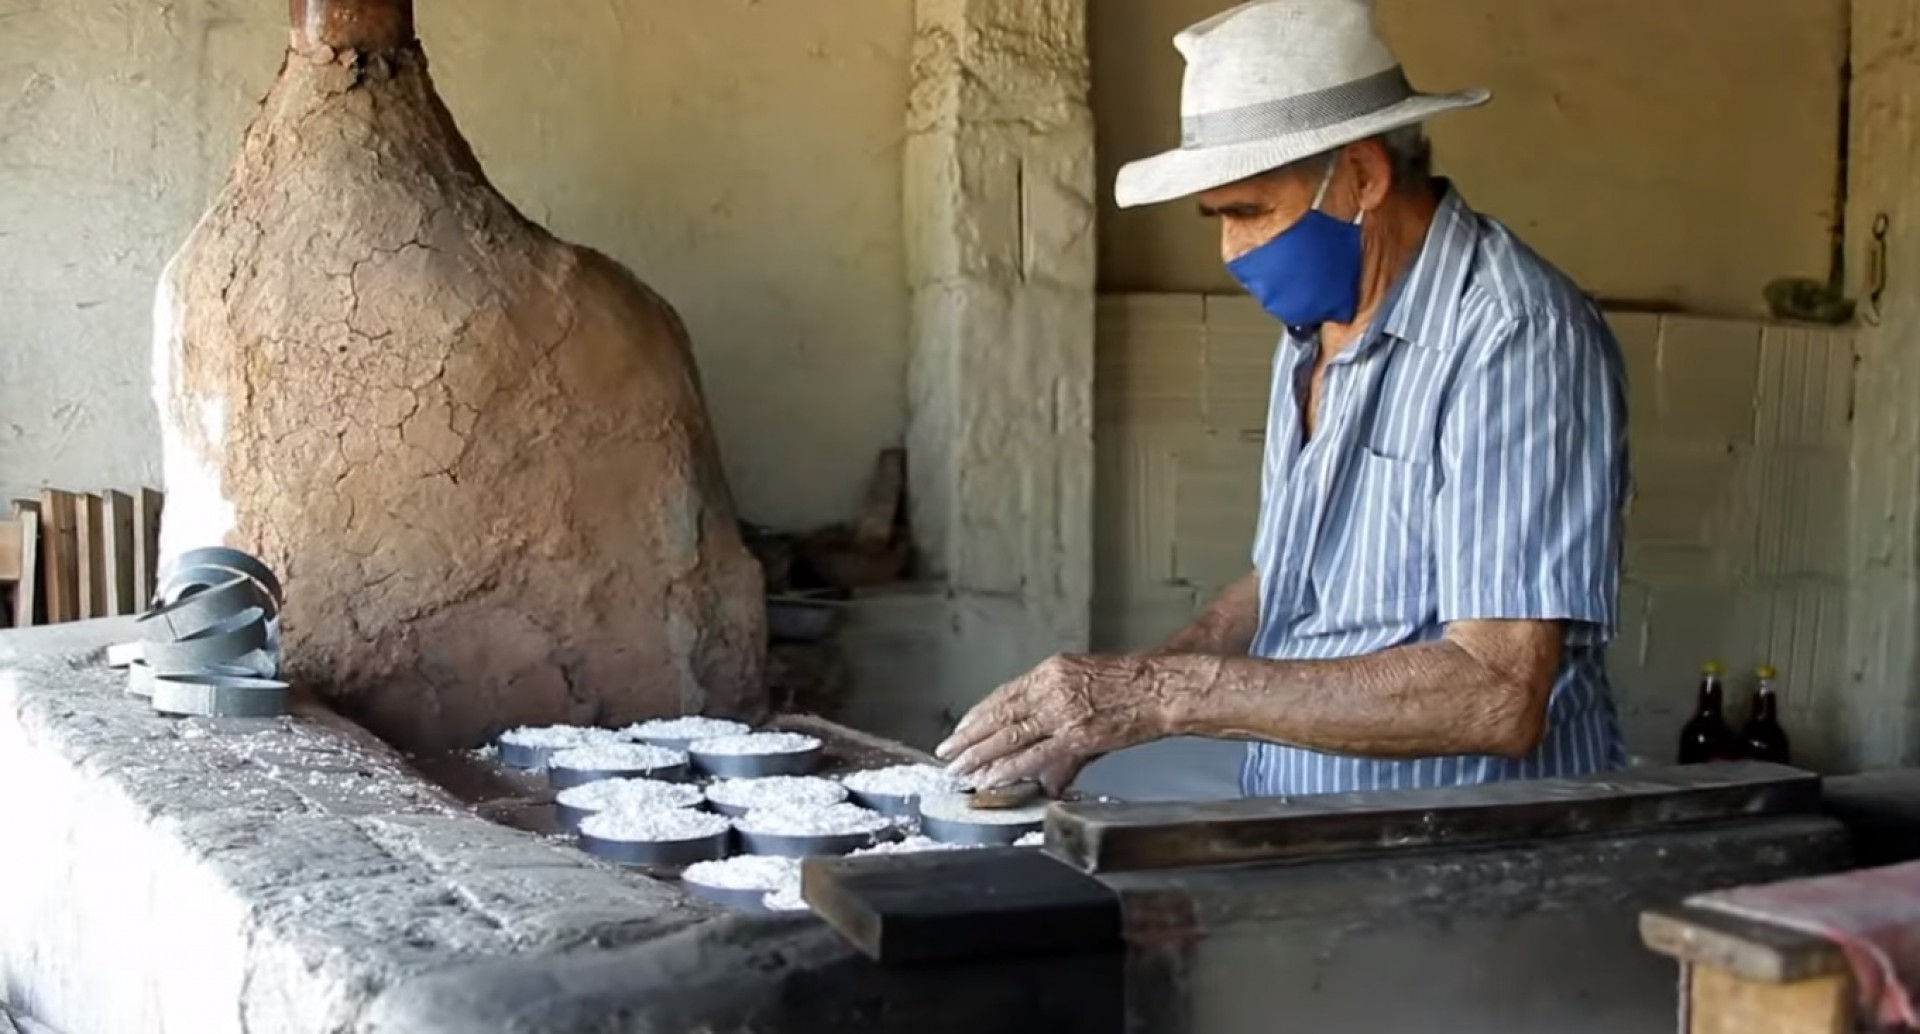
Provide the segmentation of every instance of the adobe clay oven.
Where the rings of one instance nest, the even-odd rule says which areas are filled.
[[[494,190],[432,87],[409,0],[291,0],[291,47],[225,188],[163,276],[156,305],[155,392],[163,430],[167,491],[162,553],[220,541],[256,552],[287,580],[285,653],[290,673],[396,744],[423,749],[472,745],[507,724],[567,721],[610,723],[690,710],[755,718],[763,709],[764,618],[760,570],[742,545],[685,329],[670,306],[607,256],[554,239]]]

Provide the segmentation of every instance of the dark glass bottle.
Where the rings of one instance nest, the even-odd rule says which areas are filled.
[[[1678,759],[1680,764],[1696,764],[1736,759],[1740,754],[1737,741],[1724,716],[1721,666],[1715,662],[1703,665],[1694,714],[1681,731]]]
[[[1777,672],[1771,667],[1761,667],[1756,671],[1757,687],[1751,716],[1740,736],[1742,752],[1748,758],[1785,765],[1790,763],[1790,748],[1787,736],[1779,720],[1776,688]]]

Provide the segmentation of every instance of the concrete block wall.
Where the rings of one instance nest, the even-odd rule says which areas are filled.
[[[1850,331],[1684,316],[1619,313],[1610,317],[1629,363],[1635,491],[1629,510],[1621,629],[1610,657],[1631,749],[1664,759],[1690,707],[1698,665],[1720,659],[1735,675],[1735,714],[1743,714],[1751,669],[1768,662],[1782,671],[1786,723],[1805,757],[1817,764],[1847,753],[1836,725],[1847,682],[1848,539],[1853,345]],[[1150,646],[1250,567],[1249,544],[1259,500],[1259,470],[1270,357],[1277,337],[1270,320],[1245,298],[1202,295],[1108,295],[1101,300],[1096,372],[1097,490],[1095,640],[1100,649]]]

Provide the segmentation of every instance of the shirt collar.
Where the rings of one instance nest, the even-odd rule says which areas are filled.
[[[1450,182],[1440,179],[1442,196],[1421,250],[1389,300],[1381,330],[1385,334],[1415,345],[1444,347],[1454,340],[1461,295],[1475,258],[1479,235],[1479,220]]]

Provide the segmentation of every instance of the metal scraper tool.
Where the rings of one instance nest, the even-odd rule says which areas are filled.
[[[1045,796],[1044,788],[1037,780],[1027,779],[989,788],[974,789],[967,791],[970,807],[977,810],[1008,810],[1026,807],[1039,801]]]

